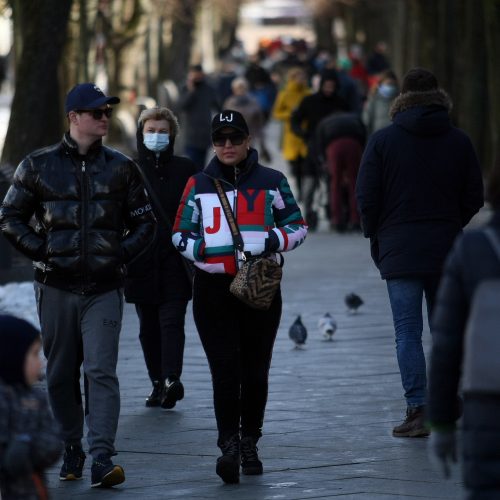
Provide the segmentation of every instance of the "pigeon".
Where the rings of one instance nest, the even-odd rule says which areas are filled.
[[[348,308],[349,312],[354,313],[356,313],[359,307],[364,303],[362,299],[357,295],[355,293],[351,293],[345,296],[345,303]]]
[[[299,348],[304,345],[307,337],[307,331],[301,320],[300,314],[296,319],[291,326],[289,330],[289,336],[291,340],[295,342],[295,348]]]
[[[337,328],[337,324],[335,320],[329,313],[325,313],[318,321],[318,327],[320,332],[325,340],[332,340],[332,337],[335,332]]]

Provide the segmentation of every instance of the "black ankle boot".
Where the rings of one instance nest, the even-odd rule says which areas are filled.
[[[263,467],[262,463],[259,459],[258,454],[258,449],[256,445],[257,440],[250,436],[246,436],[241,439],[240,448],[242,473],[246,475],[261,475],[263,472]]]
[[[156,380],[153,383],[153,388],[150,394],[147,398],[145,402],[145,407],[155,407],[160,406],[161,401],[163,396],[163,382]]]
[[[164,386],[163,397],[161,401],[161,407],[165,409],[171,409],[175,407],[177,401],[182,400],[184,396],[184,388],[182,383],[177,376],[169,376],[166,380]]]
[[[238,434],[235,434],[224,440],[219,439],[218,444],[223,454],[217,459],[216,472],[222,479],[226,483],[239,483],[240,452],[240,440]]]

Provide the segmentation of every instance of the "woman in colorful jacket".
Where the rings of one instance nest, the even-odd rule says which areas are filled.
[[[223,454],[217,459],[216,473],[227,483],[239,483],[240,463],[243,474],[251,475],[262,474],[263,468],[258,456],[256,444],[261,435],[268,390],[268,377],[273,347],[280,320],[282,304],[280,291],[276,295],[268,311],[252,309],[230,293],[229,288],[241,261],[242,255],[237,251],[213,181],[218,178],[228,198],[244,242],[244,251],[255,255],[293,250],[306,238],[307,228],[285,177],[282,173],[258,164],[257,152],[251,147],[248,127],[242,115],[234,110],[226,110],[215,116],[212,122],[212,139],[215,155],[204,171],[191,177],[184,191],[174,227],[173,242],[180,252],[195,263],[193,302],[194,319],[210,366],[213,384],[215,413],[218,430],[218,444]]]

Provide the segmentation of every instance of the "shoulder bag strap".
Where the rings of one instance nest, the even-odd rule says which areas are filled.
[[[166,226],[169,231],[172,232],[172,225],[159,199],[143,169],[139,163],[135,162],[138,170],[142,178],[144,185],[149,196],[153,202],[163,222]]]
[[[214,183],[216,187],[217,193],[223,209],[230,228],[234,243],[236,247],[240,252],[244,253],[244,243],[240,232],[236,222],[232,211],[226,194],[219,180],[215,178]]]
[[[484,229],[484,233],[491,245],[499,260],[500,260],[500,239],[495,230],[494,230],[490,227],[488,227]]]
[[[153,202],[159,216],[169,232],[172,233],[173,228],[171,223],[158,197],[144,171],[139,162],[134,162],[142,178],[144,185],[149,196]],[[187,276],[191,282],[193,278],[193,264],[181,255],[181,260]]]

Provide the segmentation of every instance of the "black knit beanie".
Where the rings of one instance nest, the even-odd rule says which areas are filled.
[[[423,68],[417,68],[413,68],[408,71],[403,78],[401,93],[412,92],[423,92],[437,90],[439,86],[436,76],[431,72]]]
[[[40,333],[35,327],[25,320],[9,315],[0,315],[0,378],[5,383],[10,385],[21,384],[26,384],[24,372],[24,367],[26,355],[30,347],[35,341],[40,339]]]

